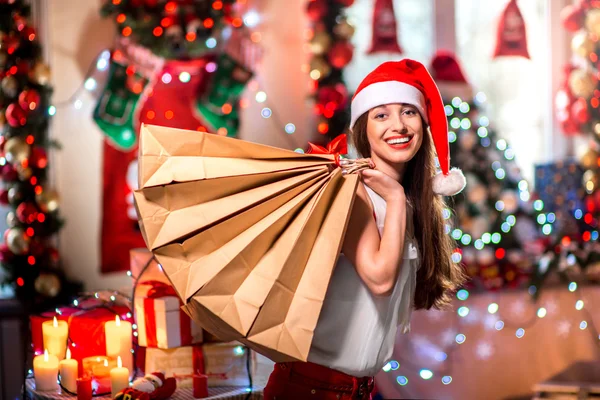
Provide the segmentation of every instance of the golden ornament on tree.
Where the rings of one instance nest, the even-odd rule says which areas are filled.
[[[569,77],[569,86],[571,90],[575,96],[582,97],[587,99],[591,97],[595,89],[597,84],[597,80],[593,74],[582,69],[577,69],[572,71]]]
[[[584,172],[583,177],[583,183],[587,192],[590,193],[594,192],[598,187],[599,179],[598,174],[593,170],[588,170]]]
[[[332,41],[330,36],[326,32],[323,31],[315,33],[310,43],[310,49],[313,54],[320,55],[325,54],[329,50]]]
[[[60,293],[61,287],[61,282],[59,278],[55,274],[49,273],[41,273],[36,279],[34,283],[35,290],[39,293],[47,297],[56,297]]]
[[[51,72],[49,66],[42,62],[37,62],[34,66],[29,72],[29,79],[34,82],[38,84],[43,86],[49,84],[51,77]]]
[[[20,180],[25,181],[29,179],[33,175],[33,171],[32,168],[26,167],[21,166],[23,165],[17,165],[16,168]]]
[[[11,97],[15,97],[17,94],[18,86],[19,84],[17,80],[14,76],[10,75],[6,76],[2,79],[1,84],[2,92],[7,95],[5,96]]]
[[[6,143],[4,147],[5,157],[8,162],[14,165],[20,164],[29,157],[31,149],[29,145],[26,142],[24,138],[20,137],[12,137],[6,141]]]
[[[348,40],[354,35],[355,29],[347,20],[346,18],[343,18],[342,21],[335,25],[333,29],[334,33],[337,37],[341,39]]]
[[[9,228],[13,228],[17,226],[19,221],[18,220],[15,213],[11,211],[7,213],[6,220],[7,225]]]
[[[8,200],[10,204],[15,204],[19,202],[23,199],[23,194],[19,187],[18,186],[14,186],[8,189]]]
[[[595,136],[598,141],[600,141],[600,123],[599,121],[595,121],[593,124],[593,129]]]
[[[325,59],[321,57],[313,57],[310,63],[310,74],[311,78],[315,80],[319,80],[324,78],[328,76],[331,72],[331,67]]]
[[[595,51],[596,44],[590,37],[588,33],[584,29],[575,34],[572,39],[571,44],[572,51],[576,54],[585,59],[587,59],[591,53]]]
[[[29,250],[29,245],[30,239],[21,228],[15,228],[10,228],[6,236],[6,243],[11,252],[15,254],[21,255],[26,254]]]
[[[600,9],[596,8],[590,8],[586,13],[585,22],[585,26],[587,30],[596,35],[600,36]]]
[[[581,158],[581,162],[582,166],[586,169],[592,169],[598,167],[598,159],[600,156],[600,154],[590,147],[586,152]]]
[[[44,212],[52,212],[56,211],[59,207],[59,198],[58,194],[55,190],[49,189],[44,188],[40,194],[36,194],[36,201],[40,208]]]

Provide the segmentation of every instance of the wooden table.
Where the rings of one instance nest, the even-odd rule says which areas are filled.
[[[259,400],[263,399],[262,388],[254,388],[248,399],[248,388],[232,387],[209,387],[209,397],[203,399],[212,400],[247,400]],[[68,394],[64,394],[59,391],[53,392],[35,390],[35,383],[33,378],[26,379],[26,393],[29,399],[40,400],[68,400],[76,399],[76,397]],[[170,399],[175,400],[193,400],[192,388],[179,388]],[[102,397],[94,397],[94,399],[111,399],[110,395]]]

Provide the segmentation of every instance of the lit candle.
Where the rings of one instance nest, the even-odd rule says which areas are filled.
[[[40,391],[57,390],[58,388],[57,382],[58,366],[58,358],[51,354],[49,354],[47,348],[43,355],[36,356],[33,362],[36,390]]]
[[[60,361],[59,365],[60,375],[60,381],[62,386],[67,390],[72,393],[76,393],[77,389],[78,368],[78,364],[77,360],[71,359],[71,353],[70,349],[67,349],[66,354],[66,359]]]
[[[54,317],[53,321],[46,321],[42,323],[43,343],[44,348],[47,349],[49,354],[56,356],[60,360],[64,359],[67,346],[68,329],[68,325],[66,321],[59,321]]]
[[[121,390],[129,387],[129,370],[122,365],[122,360],[120,355],[117,360],[117,367],[110,370],[111,388],[111,395],[113,399]]]
[[[133,372],[133,356],[131,352],[132,346],[132,324],[129,322],[120,320],[119,316],[116,316],[115,321],[109,321],[105,323],[106,351],[106,355],[110,357],[116,358],[120,356],[124,367]]]

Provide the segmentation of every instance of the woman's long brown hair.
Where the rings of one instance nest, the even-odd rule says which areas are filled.
[[[416,309],[442,309],[449,305],[453,292],[466,280],[461,266],[452,261],[451,256],[455,247],[453,239],[445,232],[445,222],[443,216],[443,211],[446,206],[442,197],[433,193],[432,178],[435,174],[435,153],[432,139],[423,122],[423,138],[421,147],[415,156],[408,164],[401,183],[414,212],[414,230],[420,251],[421,265],[417,274],[417,284],[415,292],[414,305]],[[352,142],[360,154],[366,157],[370,156],[371,150],[367,135],[367,112],[358,119],[350,136]]]

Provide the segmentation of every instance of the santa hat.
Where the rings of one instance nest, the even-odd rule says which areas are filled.
[[[439,50],[434,56],[432,60],[430,69],[432,77],[434,78],[442,97],[448,100],[458,96],[463,100],[469,101],[473,96],[472,88],[467,81],[455,54],[449,51]]]
[[[417,108],[423,118],[429,126],[432,137],[442,172],[434,177],[433,186],[434,192],[441,195],[449,196],[457,194],[464,188],[466,181],[460,169],[450,169],[450,163],[447,121],[443,101],[436,85],[426,68],[419,62],[407,59],[401,61],[385,62],[365,77],[359,86],[352,100],[350,129],[352,130],[358,118],[366,112],[375,107],[386,104],[399,103],[411,104]]]

